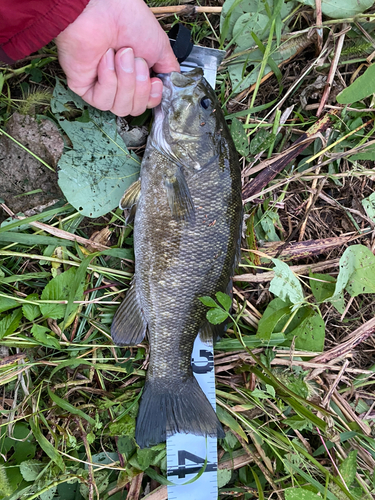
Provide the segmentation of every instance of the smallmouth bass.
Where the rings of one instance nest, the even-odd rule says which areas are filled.
[[[141,166],[140,179],[130,187],[121,200],[120,206],[127,209],[136,204],[134,230],[135,272],[133,281],[124,300],[116,312],[111,329],[113,341],[118,345],[135,345],[143,341],[147,329],[150,346],[150,361],[136,423],[136,440],[141,448],[154,445],[166,439],[166,434],[179,432],[224,437],[223,429],[212,407],[196,381],[191,368],[191,355],[196,335],[216,338],[224,328],[211,326],[206,319],[207,308],[198,299],[202,296],[214,296],[217,291],[230,292],[231,278],[238,260],[242,220],[241,179],[238,157],[221,109],[214,92],[204,78],[201,70],[196,69],[188,73],[176,73],[157,75],[163,80],[164,86],[162,102],[155,110],[155,116]]]

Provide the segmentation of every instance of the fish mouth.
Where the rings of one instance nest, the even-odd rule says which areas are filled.
[[[156,76],[162,80],[163,84],[162,102],[154,109],[154,118],[161,121],[170,114],[173,108],[173,101],[178,100],[181,95],[185,94],[189,94],[193,95],[194,90],[203,78],[203,71],[200,67],[185,73],[174,72],[157,74]]]
[[[193,70],[188,72],[182,73],[177,72],[165,73],[157,74],[156,76],[161,79],[165,87],[176,90],[181,89],[185,89],[191,86],[195,86],[202,80],[203,76],[203,70],[200,68],[196,68]]]

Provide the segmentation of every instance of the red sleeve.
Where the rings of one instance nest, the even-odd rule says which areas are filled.
[[[68,25],[72,23],[85,8],[89,0],[0,0],[0,60],[8,59],[3,62],[10,62],[10,59],[16,60],[21,59],[33,52],[41,48],[49,42],[65,29]]]

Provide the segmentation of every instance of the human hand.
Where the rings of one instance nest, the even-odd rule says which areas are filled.
[[[146,108],[151,108],[159,104],[161,100],[163,84],[159,78],[150,78],[149,69],[153,68],[154,72],[165,73],[179,70],[179,65],[173,53],[167,36],[152,13],[143,0],[90,0],[84,11],[56,39],[60,64],[66,74],[69,87],[91,105],[101,110],[109,110],[119,116],[131,115],[136,116],[142,114]]]

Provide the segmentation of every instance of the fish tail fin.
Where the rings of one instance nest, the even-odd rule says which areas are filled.
[[[150,379],[146,381],[139,409],[136,426],[136,441],[141,448],[152,446],[166,440],[166,434],[185,433],[223,438],[225,434],[213,408],[193,375],[186,380],[166,385],[162,383],[160,379],[156,380]]]

